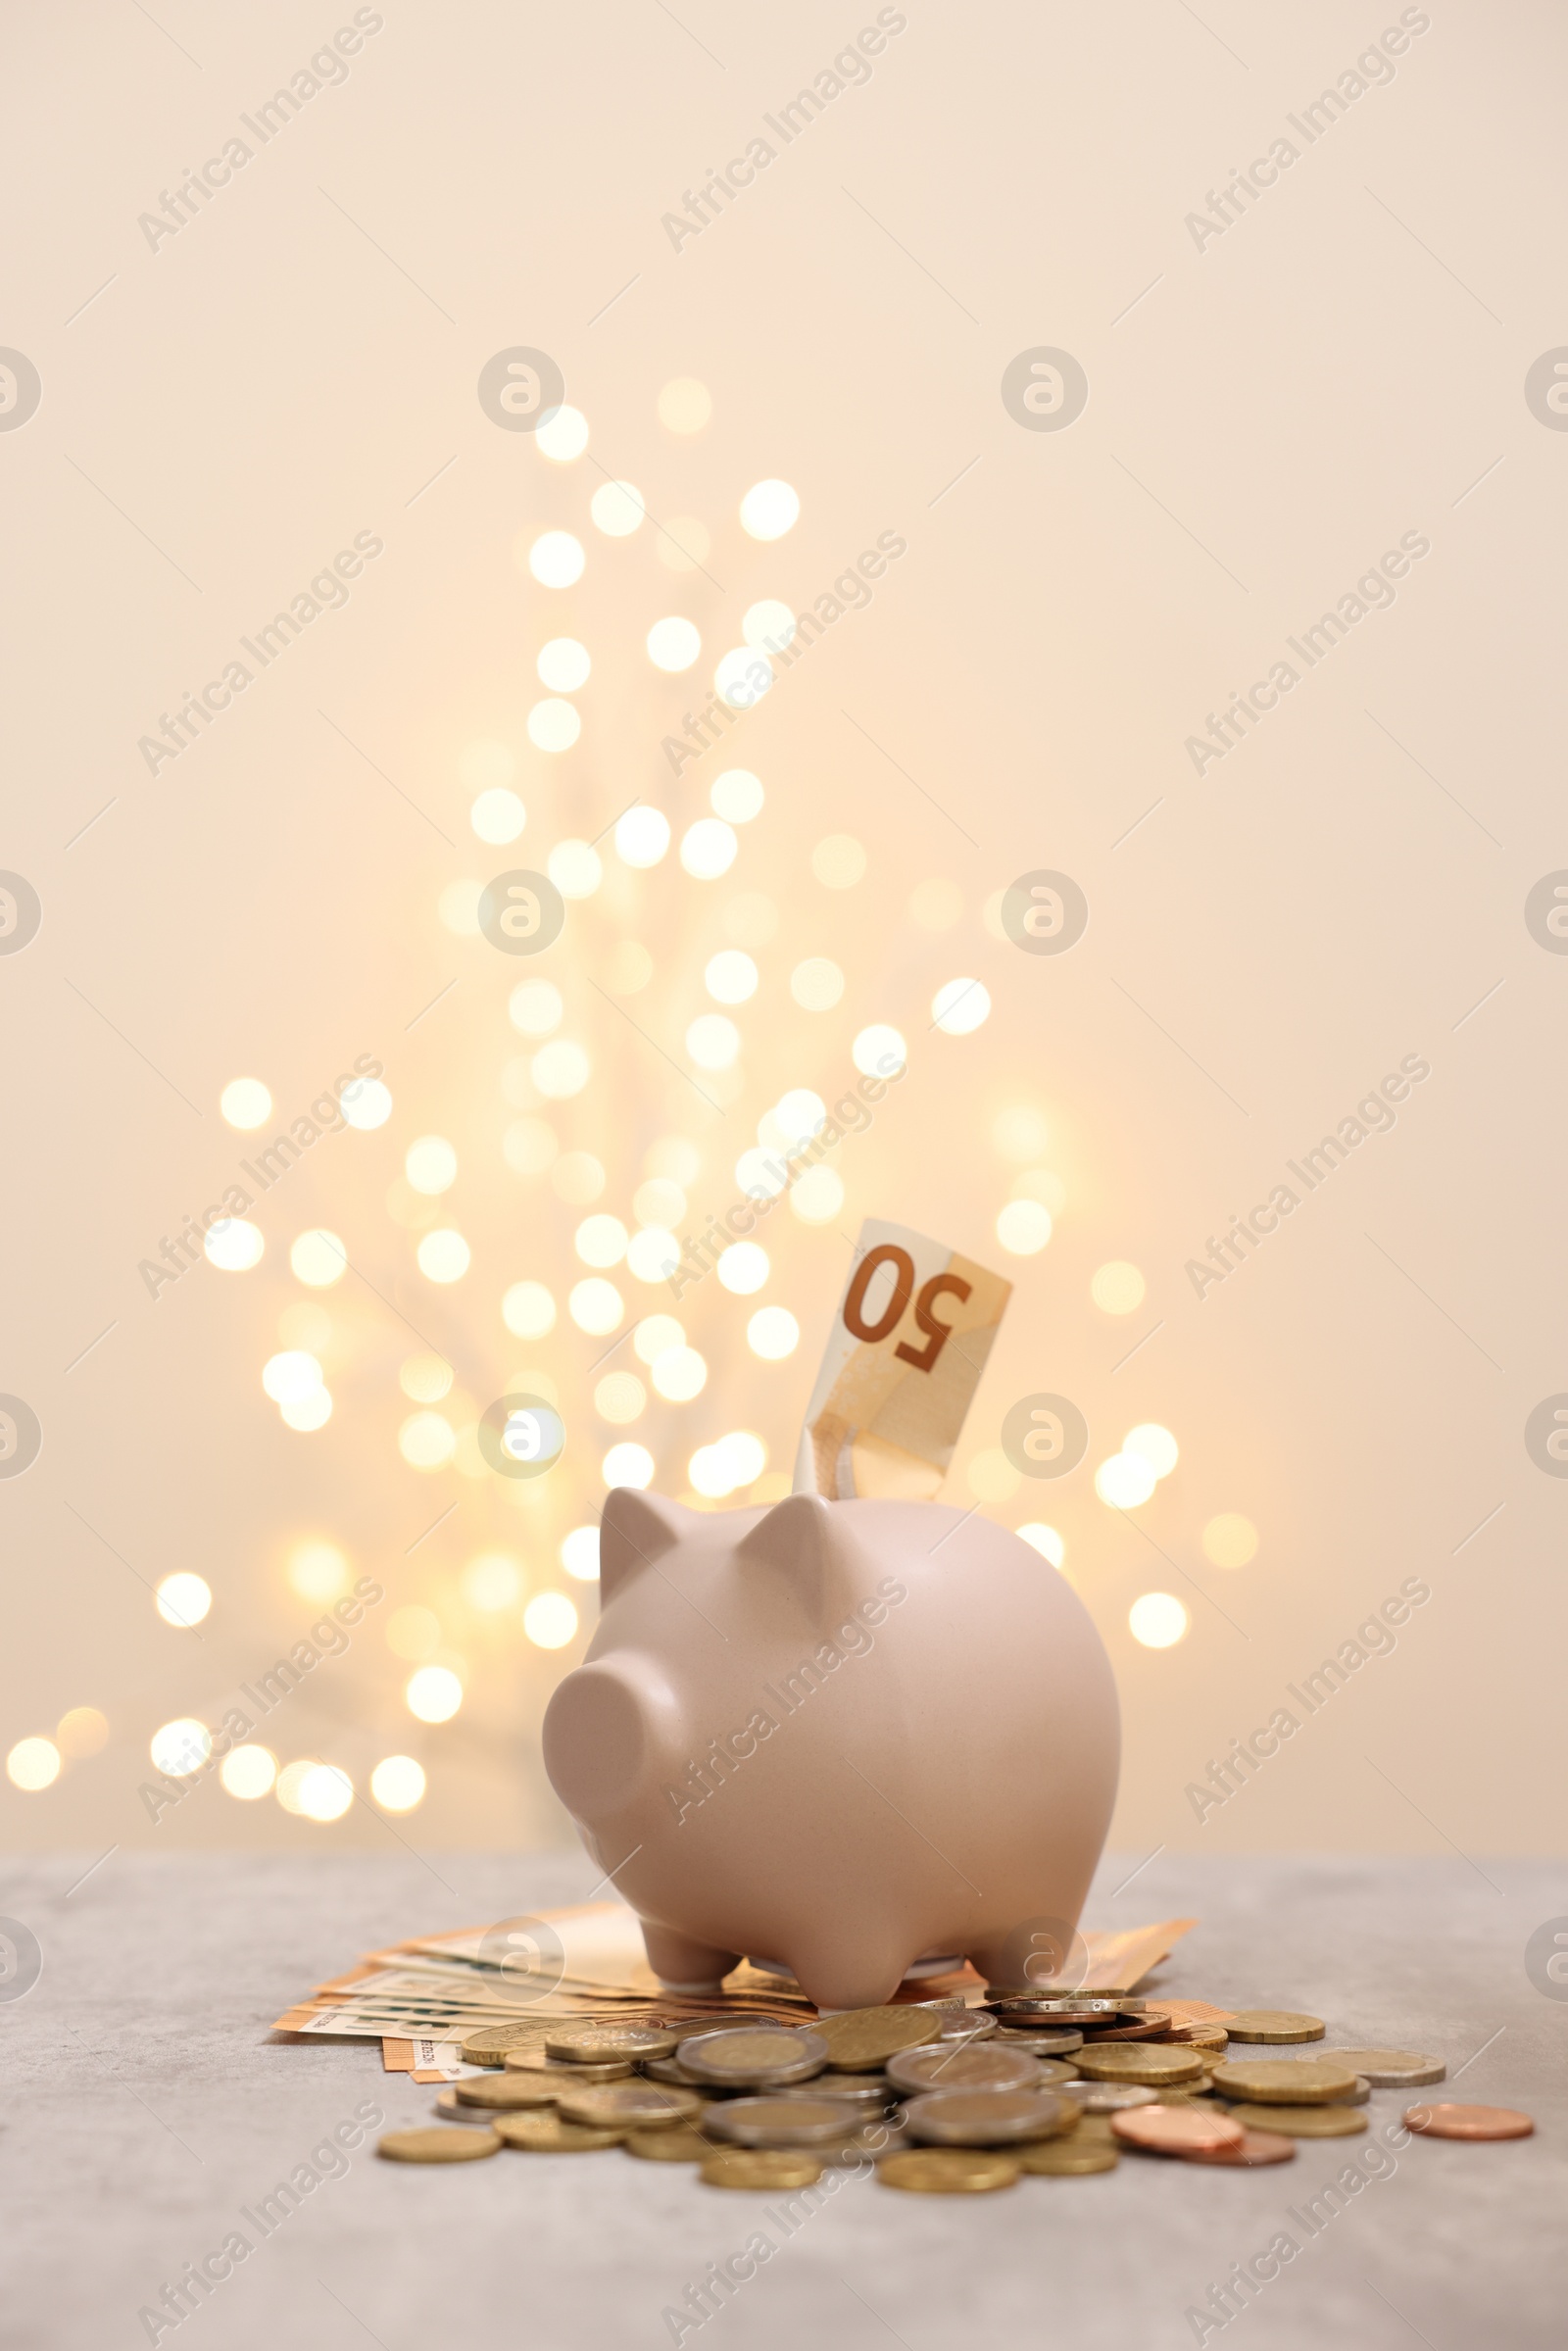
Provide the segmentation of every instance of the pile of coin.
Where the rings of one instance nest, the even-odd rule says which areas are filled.
[[[1228,2169],[1292,2161],[1299,2138],[1359,2134],[1373,2091],[1426,2086],[1445,2078],[1443,2061],[1413,2051],[1360,2048],[1257,2058],[1236,2052],[1314,2044],[1326,2035],[1323,2021],[1295,2011],[1252,2010],[1197,2018],[1118,1989],[1001,1988],[974,2007],[950,1999],[841,2012],[797,2029],[762,2015],[678,2021],[539,2020],[492,2026],[464,2041],[465,2059],[485,2068],[438,2093],[440,2127],[388,2132],[377,2152],[402,2163],[471,2161],[509,2148],[562,2154],[618,2146],[640,2160],[692,2163],[709,2186],[778,2191],[812,2185],[826,2166],[874,2166],[881,2184],[906,2191],[971,2194],[1013,2186],[1022,2177],[1070,2178],[1114,2170],[1123,2151]],[[1496,2140],[1530,2134],[1532,2119],[1510,2109],[1425,2102],[1404,2110],[1402,2124],[1416,2135]]]

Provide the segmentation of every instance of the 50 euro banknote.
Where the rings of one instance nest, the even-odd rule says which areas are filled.
[[[940,1489],[1012,1289],[1009,1283],[945,1246],[899,1224],[867,1219],[863,1226],[806,1414],[793,1490],[836,1498],[932,1499]]]

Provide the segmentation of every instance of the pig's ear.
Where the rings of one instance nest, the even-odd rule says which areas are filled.
[[[600,1570],[601,1605],[610,1600],[621,1584],[642,1566],[651,1563],[680,1541],[694,1514],[679,1503],[631,1488],[616,1488],[609,1494],[601,1522]]]
[[[772,1569],[788,1577],[796,1585],[816,1592],[826,1585],[851,1546],[845,1524],[833,1516],[833,1505],[816,1494],[794,1494],[768,1510],[739,1544],[737,1556],[749,1565]]]

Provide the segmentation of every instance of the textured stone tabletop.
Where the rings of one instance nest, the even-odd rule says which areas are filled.
[[[1334,2044],[1413,2046],[1445,2057],[1452,2083],[1429,2094],[1524,2107],[1537,2118],[1537,2136],[1512,2143],[1384,2142],[1409,2097],[1374,2091],[1367,2136],[1302,2144],[1297,2161],[1249,2174],[1127,2156],[1112,2176],[1034,2180],[981,2199],[905,2196],[854,2176],[787,2234],[776,2198],[706,2190],[687,2167],[635,2163],[617,2152],[413,2169],[375,2160],[374,2133],[265,2239],[240,2218],[361,2108],[380,2107],[387,2127],[426,2120],[435,2093],[382,2073],[378,2045],[275,2041],[269,2020],[311,1986],[385,1940],[582,1898],[593,1873],[579,1856],[262,1859],[113,1854],[68,1896],[93,1856],[27,1857],[7,1867],[0,1908],[37,1935],[44,1972],[27,1996],[0,2003],[5,2061],[4,2192],[11,2273],[0,2306],[3,2338],[33,2351],[112,2351],[152,2339],[138,2311],[237,2229],[254,2248],[193,2315],[156,2337],[189,2351],[629,2351],[677,2339],[666,2311],[760,2229],[776,2247],[711,2318],[678,2332],[707,2351],[887,2351],[1058,2344],[1083,2351],[1151,2351],[1223,2338],[1261,2351],[1400,2351],[1561,2344],[1568,2329],[1568,2002],[1543,1996],[1525,1975],[1524,1945],[1542,1922],[1568,1913],[1568,1869],[1560,1864],[1312,1858],[1242,1861],[1159,1855],[1114,1895],[1138,1858],[1105,1861],[1085,1916],[1102,1928],[1187,1914],[1201,1920],[1155,1980],[1163,1992],[1319,2013]],[[1225,2324],[1189,2315],[1282,2234],[1297,2248]]]

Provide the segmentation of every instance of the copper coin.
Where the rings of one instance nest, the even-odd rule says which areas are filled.
[[[1402,2117],[1408,2130],[1418,2134],[1468,2140],[1502,2140],[1532,2135],[1535,2128],[1533,2118],[1521,2111],[1492,2106],[1444,2102],[1411,2106]]]
[[[1193,2105],[1171,2106],[1157,2105],[1120,2110],[1109,2117],[1112,2137],[1150,2152],[1179,2156],[1193,2150],[1241,2147],[1245,2137],[1244,2128],[1225,2115]]]
[[[1294,2160],[1297,2152],[1293,2139],[1271,2131],[1260,2131],[1244,2128],[1242,2143],[1238,2146],[1181,2149],[1184,2160],[1210,2165],[1241,2167],[1253,2167]]]
[[[1101,2030],[1092,2027],[1085,2030],[1086,2045],[1099,2046],[1105,2043],[1159,2037],[1163,2040],[1169,2037],[1169,2012],[1153,2012],[1140,2020],[1120,2023]]]

